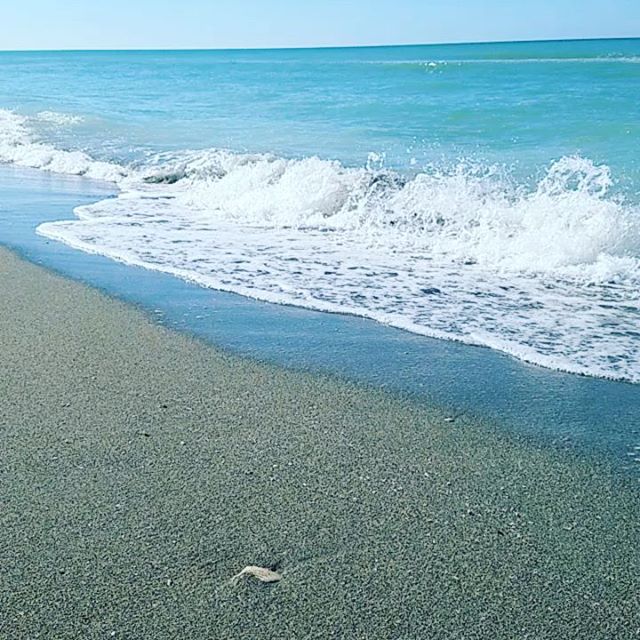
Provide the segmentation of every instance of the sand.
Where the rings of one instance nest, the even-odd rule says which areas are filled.
[[[0,639],[47,638],[207,639],[212,638],[557,639],[640,638],[640,491],[605,462],[539,446],[463,416],[447,422],[445,414],[407,399],[320,376],[290,372],[230,355],[158,326],[142,312],[0,251]],[[247,565],[271,570],[281,578],[266,584],[248,575],[233,580]]]

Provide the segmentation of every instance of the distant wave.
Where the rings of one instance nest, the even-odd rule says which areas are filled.
[[[78,248],[262,300],[361,315],[420,334],[488,346],[535,364],[577,373],[640,382],[640,210],[610,195],[613,179],[609,168],[582,157],[565,157],[551,163],[535,186],[523,185],[501,167],[460,163],[445,169],[427,168],[413,176],[387,170],[375,155],[365,167],[353,168],[315,157],[289,159],[267,154],[240,154],[222,150],[189,151],[156,155],[129,166],[95,161],[83,151],[58,149],[35,136],[26,117],[0,110],[0,161],[112,181],[121,186],[120,196],[76,209],[77,219],[40,225],[39,233]]]
[[[462,59],[398,60],[372,61],[359,62],[358,64],[373,65],[382,67],[430,70],[449,66],[453,67],[467,65],[494,65],[540,64],[545,63],[560,64],[640,64],[640,56],[626,56],[622,57],[610,56],[586,57],[507,57],[499,58],[485,57]]]
[[[37,114],[37,119],[41,121],[64,127],[81,123],[84,119],[80,116],[62,113],[46,110],[48,111],[42,111]]]

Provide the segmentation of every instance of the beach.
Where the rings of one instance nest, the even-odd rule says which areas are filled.
[[[323,376],[289,371],[235,356],[154,324],[142,311],[28,263],[4,250],[0,251],[0,349],[1,503],[0,638],[31,638],[632,638],[640,635],[640,505],[636,480],[624,478],[606,461],[535,444],[465,416],[446,413],[404,397]],[[249,564],[272,569],[283,577],[277,584],[231,579]]]

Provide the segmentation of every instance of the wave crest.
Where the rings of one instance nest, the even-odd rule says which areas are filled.
[[[582,275],[593,282],[630,276],[640,254],[639,211],[608,195],[613,182],[609,168],[580,157],[566,157],[552,164],[541,180],[530,189],[520,184],[498,167],[482,167],[461,163],[449,171],[431,170],[407,178],[393,171],[345,168],[338,163],[312,158],[289,160],[272,156],[246,156],[209,151],[206,162],[194,163],[193,159],[183,167],[177,190],[172,194],[181,205],[216,220],[270,228],[291,227],[357,231],[368,242],[394,250],[412,248],[438,260],[480,265],[492,269],[577,275],[576,266],[586,267]],[[601,268],[605,260],[610,268]]]

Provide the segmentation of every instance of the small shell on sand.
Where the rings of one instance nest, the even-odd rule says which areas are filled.
[[[273,583],[278,582],[283,579],[281,575],[269,569],[256,566],[247,566],[239,573],[232,578],[232,583],[236,584],[244,577],[252,577],[264,583]]]

